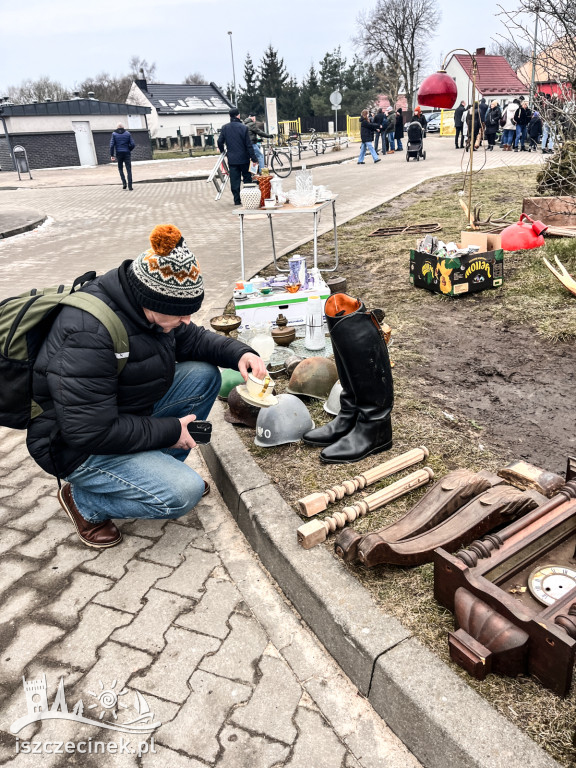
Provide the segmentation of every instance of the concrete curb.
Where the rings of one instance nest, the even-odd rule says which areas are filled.
[[[297,543],[296,530],[302,521],[282,498],[275,485],[257,466],[232,426],[224,420],[222,404],[216,402],[210,417],[215,427],[211,443],[200,448],[220,492],[241,530],[268,570],[312,630],[363,695],[367,696],[374,708],[426,768],[559,768],[559,764],[516,727],[500,715],[445,664],[416,640],[395,618],[385,614],[359,582],[322,546],[305,552]]]
[[[0,239],[3,239],[24,233],[32,230],[42,225],[48,218],[46,215],[42,215],[39,219],[29,220],[24,224],[0,231]]]

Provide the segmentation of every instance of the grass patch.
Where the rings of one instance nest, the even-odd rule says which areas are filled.
[[[368,307],[383,307],[386,312],[386,322],[394,329],[389,352],[394,365],[395,400],[393,456],[421,444],[430,448],[429,463],[438,479],[457,467],[493,470],[517,456],[512,449],[498,448],[488,442],[481,419],[467,419],[451,405],[450,391],[435,392],[434,401],[421,395],[427,386],[421,369],[426,359],[426,341],[440,322],[466,321],[466,312],[477,312],[486,322],[496,326],[519,325],[533,329],[534,336],[551,345],[576,338],[576,302],[541,263],[544,253],[552,261],[555,254],[576,277],[576,240],[548,239],[545,249],[505,254],[503,287],[457,300],[415,289],[409,283],[409,250],[415,245],[415,236],[369,237],[377,227],[438,221],[443,227],[438,236],[445,241],[458,240],[465,222],[458,200],[462,176],[450,176],[431,181],[339,227],[340,274],[347,276],[349,294],[361,297]],[[433,569],[430,564],[414,568],[383,566],[369,570],[357,565],[348,566],[386,612],[395,616],[481,695],[563,764],[576,767],[572,739],[576,717],[576,697],[560,699],[529,678],[509,679],[492,674],[483,682],[475,681],[448,660],[447,633],[454,625],[453,616],[432,599]],[[256,448],[252,430],[238,430],[245,444],[261,467],[277,484],[285,500],[294,506],[298,498],[315,491],[323,490],[387,459],[385,454],[351,465],[320,465],[316,451],[300,443],[281,446],[273,450]],[[479,173],[474,180],[474,205],[481,205],[483,219],[491,213],[496,219],[511,209],[519,215],[523,197],[534,196],[537,171],[533,168],[505,169]],[[354,523],[360,533],[377,529],[401,517],[427,490],[423,488]],[[330,420],[318,400],[306,403],[317,426]],[[331,233],[320,238],[319,251],[327,261],[334,259]],[[364,496],[397,480],[398,474],[364,490]],[[447,349],[445,365],[458,366],[457,352]],[[350,497],[331,507],[326,516],[346,506]],[[298,248],[298,252],[312,257],[312,244]],[[259,274],[274,274],[273,264]],[[286,386],[286,381],[277,380],[280,393]],[[325,545],[333,553],[333,536]]]

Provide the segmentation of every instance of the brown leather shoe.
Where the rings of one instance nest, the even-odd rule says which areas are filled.
[[[122,539],[122,534],[111,520],[107,520],[99,523],[91,523],[85,520],[77,508],[72,497],[71,488],[69,483],[65,483],[58,491],[58,499],[60,504],[73,523],[79,536],[83,543],[90,547],[97,548],[104,548],[113,546],[119,543]]]

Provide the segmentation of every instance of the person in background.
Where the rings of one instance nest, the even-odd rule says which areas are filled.
[[[512,150],[516,133],[516,124],[514,116],[518,108],[520,103],[518,99],[515,99],[506,106],[503,112],[503,119],[505,119],[502,135],[502,147],[503,151],[510,151]]]
[[[264,125],[260,122],[256,122],[256,115],[250,115],[244,122],[248,129],[253,148],[258,158],[259,174],[265,166],[265,159],[262,151],[260,147],[261,139],[264,138],[273,138],[273,134],[268,134],[263,131]]]
[[[367,109],[362,111],[360,121],[361,145],[360,154],[358,158],[358,164],[364,164],[364,159],[367,149],[369,150],[375,163],[380,162],[381,158],[378,157],[373,145],[373,139],[375,132],[380,131],[380,124],[373,122],[369,119],[369,113]]]
[[[531,152],[532,150],[537,151],[538,144],[542,133],[542,121],[539,112],[535,110],[528,126],[527,132],[529,140],[529,144],[528,151]]]
[[[523,100],[518,107],[515,113],[514,118],[516,125],[515,142],[514,151],[527,151],[525,145],[528,125],[532,116],[532,112],[528,106],[527,102]]]
[[[464,141],[463,128],[464,124],[463,115],[465,111],[465,102],[461,101],[454,113],[454,124],[456,132],[455,135],[455,145],[456,149],[462,149],[464,146]]]
[[[497,100],[493,100],[490,105],[490,106],[485,115],[484,126],[485,133],[488,143],[488,151],[493,151],[501,117],[502,117],[502,112]]]
[[[485,98],[483,97],[480,102],[479,107],[480,116],[482,124],[485,124],[485,117],[489,107],[487,103]]]
[[[386,137],[388,142],[389,149],[387,151],[388,154],[393,154],[395,151],[395,123],[394,110],[389,108],[387,119],[388,119],[388,124]]]
[[[133,185],[131,163],[131,154],[135,147],[135,143],[131,136],[130,132],[125,129],[123,123],[118,123],[116,130],[112,134],[110,142],[110,154],[112,162],[116,159],[117,161],[119,174],[123,185],[123,189],[133,191]],[[123,165],[126,169],[127,180],[124,174]]]
[[[478,102],[475,102],[473,108],[472,107],[468,110],[466,118],[467,132],[467,137],[466,148],[471,150],[478,149],[483,135],[483,128],[480,116],[479,106]],[[472,135],[472,114],[474,114],[474,122],[473,137]]]
[[[382,108],[379,108],[375,116],[374,117],[373,122],[380,126],[380,130],[374,133],[374,148],[377,153],[380,138],[382,135],[382,154],[385,154],[385,131],[387,127],[388,122]]]
[[[396,147],[398,151],[402,151],[403,147],[402,140],[404,136],[404,130],[403,111],[401,107],[396,110],[395,117],[395,128],[394,135],[396,142]]]
[[[427,131],[427,122],[426,118],[422,113],[421,107],[419,105],[415,107],[413,116],[412,121],[418,121],[422,127],[423,133],[423,137],[426,137]]]
[[[224,147],[226,146],[230,178],[230,185],[235,205],[241,205],[240,191],[241,181],[245,184],[253,182],[249,169],[251,160],[258,165],[258,159],[253,146],[248,129],[240,120],[238,108],[234,107],[229,111],[230,122],[221,129],[217,144],[220,152],[224,152]]]

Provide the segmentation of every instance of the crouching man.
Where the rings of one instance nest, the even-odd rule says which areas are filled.
[[[44,411],[32,421],[26,440],[30,454],[45,471],[65,480],[57,496],[84,544],[101,549],[120,543],[122,536],[112,519],[127,518],[178,518],[193,508],[208,489],[202,478],[183,462],[195,444],[187,429],[190,421],[206,419],[220,388],[219,366],[238,369],[246,380],[249,368],[260,379],[267,373],[263,362],[250,347],[192,324],[191,315],[199,309],[205,293],[200,268],[178,229],[171,225],[157,226],[150,235],[151,249],[88,283],[82,290],[99,297],[116,313],[129,334],[129,358],[120,375],[110,334],[94,316],[75,307],[62,307],[38,355],[34,369],[33,398]]]

